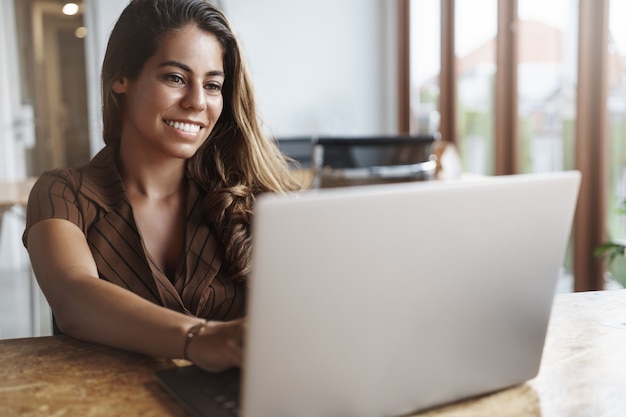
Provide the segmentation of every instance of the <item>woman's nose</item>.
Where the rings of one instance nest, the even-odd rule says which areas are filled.
[[[206,100],[204,86],[195,84],[197,85],[189,85],[183,98],[182,105],[187,109],[192,109],[198,111],[202,111],[206,109]]]

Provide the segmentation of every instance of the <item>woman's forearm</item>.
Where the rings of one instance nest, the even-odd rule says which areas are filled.
[[[139,353],[168,358],[181,358],[188,329],[202,320],[159,306],[115,285],[97,278],[77,279],[64,289],[66,300],[58,300],[54,309],[55,318],[60,329],[68,335],[84,340],[103,344]]]

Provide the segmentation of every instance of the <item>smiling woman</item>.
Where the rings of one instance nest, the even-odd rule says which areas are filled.
[[[160,357],[184,357],[210,371],[240,365],[246,281],[250,268],[250,225],[255,195],[266,192],[287,192],[297,188],[285,159],[273,142],[261,132],[249,77],[240,55],[239,45],[223,13],[205,0],[134,0],[124,9],[111,34],[102,68],[103,136],[106,145],[85,168],[56,170],[43,174],[33,189],[29,202],[24,239],[39,283],[52,308],[60,330],[78,338]]]

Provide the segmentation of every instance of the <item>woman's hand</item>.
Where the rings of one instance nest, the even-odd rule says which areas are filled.
[[[233,367],[240,367],[242,362],[244,325],[244,319],[239,319],[227,322],[208,321],[203,330],[189,340],[187,348],[187,359],[206,371],[217,372]]]

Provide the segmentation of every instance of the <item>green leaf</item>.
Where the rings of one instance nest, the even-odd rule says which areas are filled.
[[[624,256],[626,252],[626,245],[612,242],[605,242],[597,247],[594,251],[594,257],[607,257],[609,262],[612,262],[615,257],[620,256]]]

